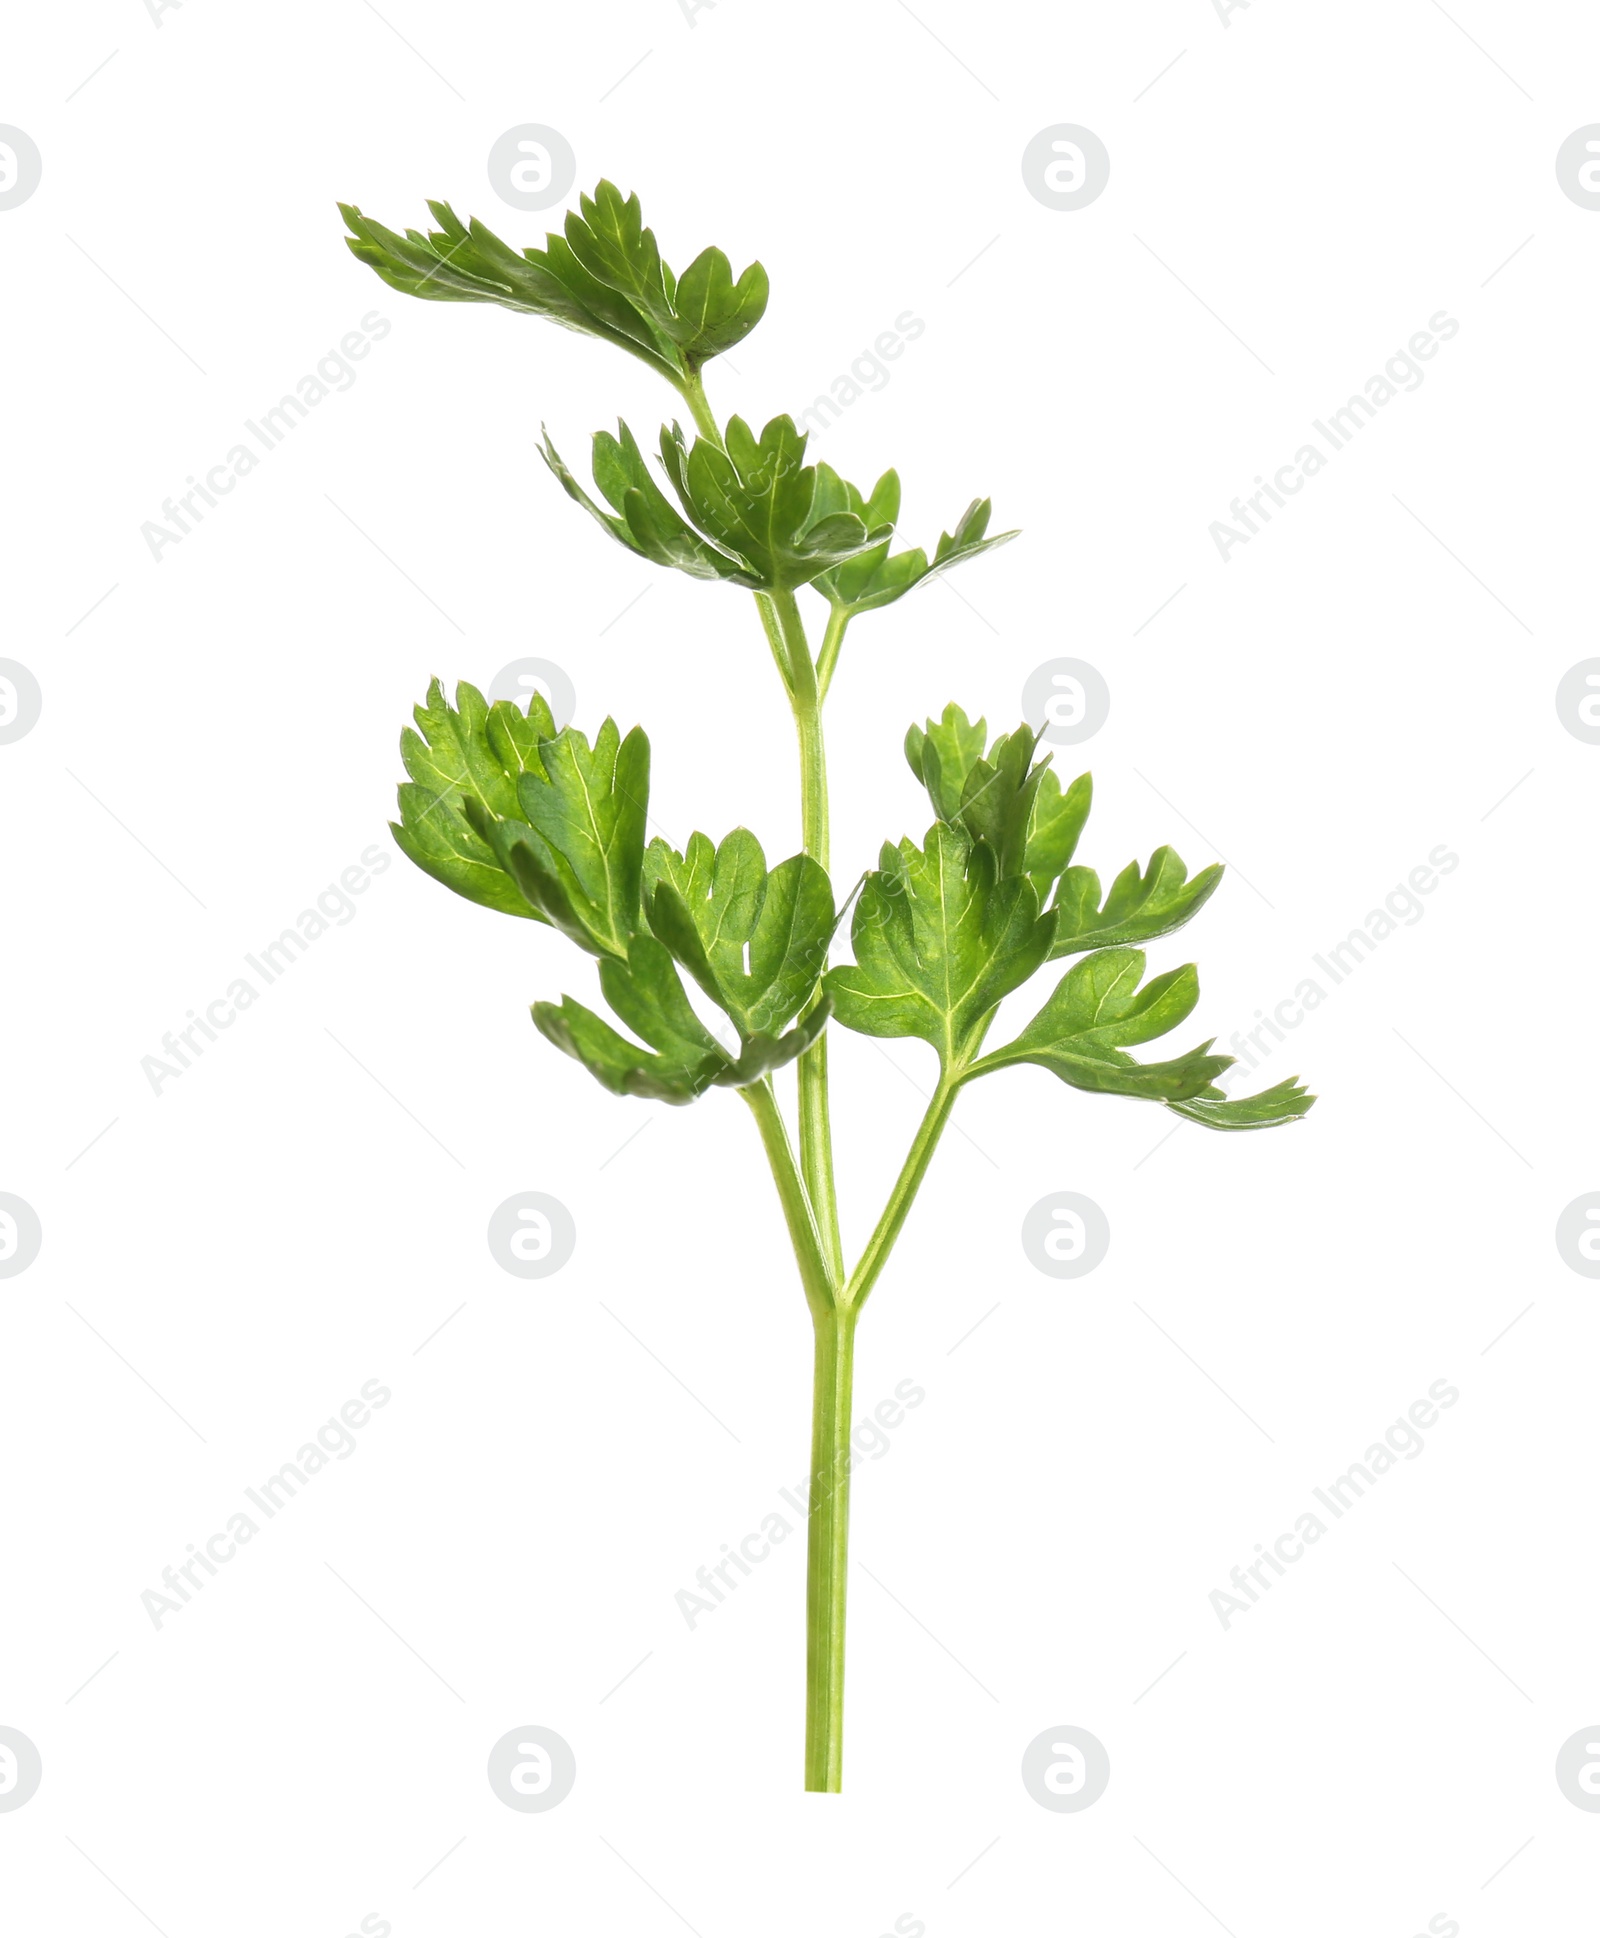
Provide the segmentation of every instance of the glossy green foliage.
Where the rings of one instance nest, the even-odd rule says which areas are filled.
[[[651,749],[641,728],[623,735],[609,718],[592,741],[573,726],[556,731],[544,699],[535,695],[526,714],[505,702],[490,707],[477,689],[463,683],[451,708],[436,681],[401,744],[409,779],[400,788],[399,846],[426,871],[484,907],[548,923],[598,960],[601,990],[615,1017],[638,1042],[572,998],[533,1006],[539,1030],[615,1092],[686,1104],[712,1086],[743,1087],[799,1056],[826,1027],[831,1007],[818,988],[836,918],[827,871],[802,854],[769,869],[755,836],[738,829],[718,846],[696,833],[682,856],[658,839],[645,846]],[[724,1042],[695,1014],[679,966],[730,1019],[729,1041]]]
[[[838,1022],[869,1035],[920,1035],[937,1046],[946,1072],[964,1082],[1022,1062],[1041,1065],[1075,1088],[1166,1103],[1205,1127],[1234,1130],[1272,1126],[1303,1115],[1313,1100],[1292,1080],[1252,1099],[1228,1100],[1216,1081],[1235,1059],[1212,1054],[1210,1042],[1167,1062],[1139,1063],[1127,1051],[1175,1028],[1194,1008],[1200,989],[1192,964],[1141,984],[1146,958],[1129,943],[1158,938],[1185,923],[1213,893],[1223,871],[1214,865],[1191,879],[1173,849],[1162,847],[1144,870],[1130,863],[1103,899],[1095,872],[1071,864],[1093,800],[1087,773],[1063,788],[1027,725],[987,744],[987,728],[953,704],[905,736],[906,760],[941,818],[922,847],[885,848],[881,868],[867,877],[852,929],[856,963],[831,971],[827,981]],[[1000,1000],[1053,957],[1084,955],[1061,980],[1048,1002],[1013,1041],[983,1056],[977,1052]]]
[[[398,846],[418,867],[468,899],[503,913],[544,920],[542,912],[529,904],[489,843],[467,820],[468,807],[493,817],[518,818],[517,782],[525,772],[543,773],[537,748],[556,731],[544,697],[534,694],[525,715],[507,701],[490,706],[478,689],[464,682],[457,686],[455,707],[450,706],[437,679],[415,711],[416,729],[406,728],[401,737],[402,760],[410,779],[399,787],[400,822],[391,825]]]
[[[1015,530],[985,537],[991,514],[990,500],[973,500],[950,533],[941,533],[932,561],[920,546],[896,553],[890,552],[892,533],[856,557],[818,577],[815,583],[832,605],[852,616],[890,605],[917,586],[1016,537]],[[898,525],[902,485],[895,470],[886,471],[867,495],[824,463],[818,463],[817,503],[821,511],[853,514],[874,530]]]
[[[819,504],[817,468],[804,464],[807,439],[787,415],[771,419],[757,436],[739,416],[729,419],[721,444],[700,436],[691,441],[676,423],[661,429],[660,469],[673,488],[676,505],[664,494],[627,425],[594,435],[591,470],[607,512],[582,488],[546,434],[541,453],[565,490],[623,546],[658,564],[758,591],[794,589],[882,541],[888,527],[871,528],[859,514]]]
[[[706,361],[739,342],[759,322],[768,301],[768,280],[760,263],[751,264],[736,281],[724,252],[708,247],[677,278],[663,261],[652,231],[643,224],[638,200],[604,180],[566,218],[563,233],[547,235],[545,248],[515,251],[475,218],[464,225],[447,203],[429,202],[438,230],[396,233],[342,203],[350,251],[397,291],[429,300],[490,303],[552,321],[626,350],[678,385],[694,378]]]
[[[865,882],[852,922],[853,965],[832,970],[825,981],[839,1022],[875,1037],[917,1036],[935,1045],[946,1071],[962,1063],[992,1009],[1044,962],[1053,936],[1053,924],[1040,915],[1037,896],[1027,880],[1000,880],[993,849],[961,828],[941,822],[931,827],[921,848],[906,840],[883,851],[882,864]]]

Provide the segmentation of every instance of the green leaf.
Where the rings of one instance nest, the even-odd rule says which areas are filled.
[[[727,452],[701,438],[691,447],[678,424],[662,427],[661,459],[682,506],[682,514],[663,494],[626,423],[619,423],[617,438],[603,431],[594,437],[593,474],[609,513],[584,491],[545,434],[541,454],[570,497],[583,506],[615,540],[644,558],[703,579],[719,579],[751,589],[774,590],[804,583],[834,561],[860,551],[877,537],[854,515],[811,516],[817,473],[802,463],[806,440],[787,417],[771,420],[758,440],[738,417],[729,421]]]
[[[542,771],[522,773],[516,785],[517,819],[500,818],[469,802],[466,812],[471,828],[485,841],[534,907],[587,952],[627,959],[630,941],[641,927],[641,875],[649,785],[650,743],[637,726],[624,739],[608,717],[591,747],[585,735],[570,726],[539,746]]]
[[[592,278],[625,300],[659,332],[675,320],[663,275],[663,265],[653,232],[644,226],[638,195],[624,197],[612,183],[602,180],[592,196],[580,195],[580,211],[566,214],[565,239],[574,257]]]
[[[641,933],[632,937],[626,962],[607,958],[600,965],[600,985],[614,1013],[649,1046],[685,1069],[698,1069],[709,1064],[717,1068],[728,1060],[726,1053],[692,1009],[669,951],[655,937]]]
[[[1226,1099],[1220,1089],[1210,1088],[1191,1098],[1169,1103],[1168,1107],[1189,1120],[1217,1130],[1240,1131],[1276,1126],[1303,1118],[1316,1100],[1295,1078],[1289,1078],[1265,1091],[1240,1099]]]
[[[935,811],[944,822],[958,821],[965,782],[974,764],[983,757],[986,740],[986,720],[969,722],[963,710],[953,702],[947,705],[939,722],[928,720],[924,728],[909,727],[904,745],[906,757],[916,778],[926,787]]]
[[[985,499],[971,502],[951,533],[941,533],[932,562],[924,578],[930,580],[968,560],[1004,545],[1020,533],[1015,529],[989,537],[985,536],[992,510],[991,500]]]
[[[1164,1101],[1185,1099],[1202,1094],[1235,1059],[1209,1055],[1210,1041],[1185,1056],[1163,1063],[1140,1065],[1125,1050],[1168,1033],[1191,1014],[1199,995],[1197,974],[1192,964],[1162,975],[1140,987],[1146,960],[1141,950],[1114,947],[1091,956],[1067,972],[1046,1004],[1015,1040],[979,1060],[969,1073],[972,1078],[1023,1062],[1037,1063],[1079,1089]]]
[[[760,263],[752,263],[735,283],[728,259],[720,249],[708,248],[690,264],[678,280],[675,299],[676,321],[671,331],[692,370],[743,340],[763,316],[769,295],[768,277]]]
[[[540,454],[569,496],[585,508],[616,541],[642,557],[701,579],[720,579],[751,588],[761,586],[761,575],[693,530],[670,504],[646,465],[628,425],[619,421],[617,438],[603,431],[594,434],[592,462],[595,482],[612,511],[609,515],[585,492],[544,432]]]
[[[542,921],[546,919],[526,898],[489,843],[465,818],[468,807],[496,818],[521,819],[516,784],[521,773],[543,773],[537,747],[556,732],[546,701],[535,691],[524,714],[508,701],[488,705],[480,691],[464,681],[457,686],[455,708],[450,706],[437,679],[414,712],[418,731],[403,730],[401,757],[410,779],[399,787],[400,822],[391,826],[398,846],[421,869],[466,898],[497,911]]]
[[[428,204],[439,230],[398,235],[349,205],[339,205],[351,234],[346,239],[350,251],[397,291],[431,300],[494,303],[609,342],[644,361],[681,388],[709,358],[742,339],[762,317],[769,291],[765,271],[753,263],[736,282],[721,251],[705,249],[679,281],[662,260],[653,233],[643,225],[638,199],[603,181],[565,219],[564,233],[547,235],[545,249],[513,250],[476,218],[464,225],[446,202]]]
[[[1022,874],[1034,802],[1048,770],[1048,760],[1034,767],[1032,759],[1038,736],[1033,729],[1024,726],[996,740],[987,757],[973,762],[962,788],[959,818],[971,835],[988,843],[995,853],[1001,878]]]
[[[713,1079],[719,1086],[744,1087],[759,1080],[767,1073],[794,1060],[818,1038],[830,1018],[831,1005],[826,995],[793,1029],[780,1036],[758,1033],[744,1040],[741,1056]]]
[[[876,1036],[918,1036],[935,1045],[946,1070],[961,1063],[995,1005],[1030,976],[1047,957],[1053,930],[1050,919],[1040,917],[1037,897],[1026,879],[998,880],[994,854],[985,843],[972,841],[964,829],[940,822],[930,829],[920,850],[908,840],[884,851],[882,868],[868,875],[852,921],[855,965],[833,969],[824,980],[840,1024]]]
[[[1073,866],[1065,870],[1053,904],[1058,923],[1057,939],[1051,953],[1054,958],[1117,944],[1153,940],[1172,932],[1189,920],[1213,893],[1224,872],[1221,864],[1210,865],[1190,880],[1183,862],[1170,846],[1157,849],[1142,873],[1137,862],[1130,863],[1115,879],[1102,907],[1099,878],[1092,869]]]
[[[1021,868],[1044,903],[1051,889],[1070,864],[1092,804],[1092,778],[1086,771],[1064,789],[1053,771],[1045,771],[1034,799]]]
[[[996,850],[1002,878],[1020,872],[1028,877],[1043,904],[1073,856],[1092,803],[1092,777],[1083,773],[1064,790],[1050,765],[1052,756],[1030,766],[1038,735],[1026,725],[997,740],[985,758],[986,722],[970,723],[961,708],[951,702],[940,720],[909,728],[905,743],[906,758],[942,820],[961,823],[974,835],[988,840]]]
[[[651,1054],[618,1033],[612,1026],[567,996],[560,1006],[535,1004],[533,1014],[542,1032],[569,1054],[579,1058],[610,1090],[682,1103],[690,1101],[711,1086],[743,1088],[794,1059],[820,1035],[831,1014],[825,998],[793,1030],[781,1035],[759,1030],[743,1038],[741,1054],[735,1059],[704,1026],[690,1006],[671,954],[657,938],[642,934],[634,936],[625,962],[609,957],[600,966],[601,986],[616,1016],[650,1047]]]
[[[607,1090],[619,1095],[630,1095],[681,1105],[694,1101],[709,1086],[717,1066],[688,1067],[638,1047],[573,998],[565,996],[559,1005],[539,1001],[532,1006],[533,1019],[540,1032],[560,1049],[583,1064]]]
[[[826,871],[810,856],[796,854],[769,873],[760,843],[747,829],[736,829],[714,850],[704,834],[692,835],[685,857],[660,842],[652,842],[646,864],[646,907],[654,930],[747,1039],[776,1032],[806,1004],[817,984],[835,922],[832,891]]]
[[[662,458],[686,516],[716,547],[742,561],[761,589],[793,589],[884,539],[884,530],[870,530],[862,517],[850,511],[816,512],[817,470],[803,463],[807,440],[788,415],[772,418],[757,437],[737,415],[727,422],[724,448],[703,437],[691,445],[678,424],[662,429]]]
[[[816,579],[817,588],[836,606],[853,616],[891,604],[922,583],[1019,535],[1013,531],[985,538],[991,508],[989,500],[972,501],[952,533],[941,533],[932,562],[921,547],[891,555],[887,538],[866,552]],[[892,469],[879,479],[869,498],[825,464],[819,464],[819,511],[853,513],[871,527],[896,524],[900,507],[900,480]]]

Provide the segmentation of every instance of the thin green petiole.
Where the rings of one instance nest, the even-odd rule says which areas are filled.
[[[961,1080],[942,1074],[879,1220],[841,1295],[841,1303],[857,1314],[875,1284],[902,1229],[952,1111]]]
[[[819,704],[826,699],[847,628],[853,615],[849,606],[831,606],[822,642],[817,656],[816,671]]]
[[[813,1216],[811,1206],[769,1078],[738,1091],[753,1113],[777,1188],[805,1293],[815,1323],[833,1315],[840,1279],[830,1271]]]
[[[697,431],[721,450],[723,443],[722,433],[707,399],[701,374],[697,371],[690,375],[680,384],[673,384],[688,406]]]

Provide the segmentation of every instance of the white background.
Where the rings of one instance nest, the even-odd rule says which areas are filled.
[[[256,7],[93,0],[8,18],[0,115],[38,142],[43,186],[0,220],[6,335],[6,646],[42,684],[41,724],[0,754],[11,925],[0,1185],[38,1208],[43,1252],[0,1290],[4,1553],[0,1719],[40,1746],[44,1785],[0,1826],[7,1924],[27,1933],[348,1934],[373,1912],[396,1932],[886,1933],[908,1912],[930,1933],[1413,1934],[1443,1911],[1468,1935],[1581,1928],[1600,1828],[1556,1788],[1555,1751],[1600,1714],[1593,1615],[1595,1288],[1556,1253],[1558,1212],[1600,1182],[1595,1137],[1593,831],[1600,752],[1562,730],[1554,686],[1594,645],[1594,309],[1600,220],[1558,190],[1556,148],[1599,113],[1600,24],[1576,7],[1440,6],[1051,8],[723,1],[688,21],[675,0],[556,10],[418,0]],[[609,710],[651,732],[660,828],[754,826],[774,859],[799,843],[792,731],[749,601],[630,559],[564,500],[534,453],[541,419],[570,458],[620,411],[647,434],[675,402],[643,365],[524,317],[395,296],[344,252],[336,197],[403,229],[443,196],[521,246],[559,220],[507,209],[484,172],[492,140],[528,120],[564,131],[580,173],[638,190],[671,262],[713,241],[772,274],[769,317],[709,382],[719,411],[800,410],[908,307],[927,331],[814,448],[864,483],[896,463],[913,543],[989,492],[1015,546],[855,627],[829,708],[837,876],[929,817],[898,750],[906,725],[955,698],[1005,728],[1041,660],[1087,657],[1112,688],[1083,859],[1109,874],[1162,842],[1234,868],[1190,931],[1152,949],[1152,968],[1201,961],[1203,1033],[1245,1030],[1442,842],[1461,865],[1267,1063],[1263,1082],[1302,1070],[1323,1099],[1301,1127],[1230,1139],[1021,1070],[968,1092],[860,1335],[860,1409],[911,1378],[927,1393],[856,1483],[845,1796],[802,1794],[803,1559],[797,1536],[691,1633],[673,1600],[805,1472],[809,1329],[751,1123],[724,1093],[683,1112],[610,1098],[531,1029],[533,997],[592,996],[592,972],[560,938],[455,900],[400,859],[199,1063],[154,1095],[140,1064],[385,832],[400,728],[431,674],[482,681],[523,653],[565,666],[587,728]],[[927,1051],[833,1035],[847,1235],[864,1237],[932,1080]],[[1443,308],[1460,334],[1272,524],[1223,563],[1206,529]],[[374,308],[393,328],[337,394],[157,564],[139,529]],[[371,1378],[393,1390],[358,1442],[158,1632],[139,1599]],[[1399,1468],[1227,1631],[1207,1599],[1439,1378],[1462,1396]],[[1090,1194],[1112,1221],[1107,1262],[1071,1284],[1041,1277],[1020,1249],[1024,1212],[1061,1188]],[[489,1745],[533,1721],[574,1745],[579,1782],[556,1812],[514,1815],[484,1780]],[[487,1251],[490,1211],[527,1188],[571,1207],[579,1245],[557,1278],[518,1282]],[[1059,1722],[1105,1742],[1112,1784],[1082,1815],[1043,1812],[1019,1782],[1022,1747]],[[1113,168],[1095,205],[1063,215],[1025,192],[1023,146],[1063,120],[1098,132]]]

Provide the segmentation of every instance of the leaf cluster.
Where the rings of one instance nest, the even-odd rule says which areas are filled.
[[[1210,1128],[1240,1130],[1302,1117],[1313,1101],[1293,1078],[1251,1098],[1229,1100],[1215,1081],[1236,1059],[1212,1054],[1212,1040],[1162,1062],[1140,1063],[1128,1052],[1179,1027],[1199,1001],[1198,975],[1192,963],[1144,982],[1145,956],[1134,944],[1163,937],[1189,920],[1214,891],[1223,870],[1214,866],[1191,878],[1174,850],[1160,847],[1144,868],[1130,862],[1103,896],[1097,874],[1072,862],[1092,802],[1092,782],[1086,773],[1063,787],[1027,724],[988,743],[986,726],[954,706],[906,735],[906,759],[939,816],[922,841],[885,847],[859,898],[852,925],[853,964],[832,969],[824,982],[840,1024],[873,1036],[917,1036],[935,1045],[946,1080],[961,1083],[1022,1063],[1037,1064],[1077,1089],[1161,1102]],[[984,1055],[979,1050],[999,1003],[1052,959],[1083,955],[1014,1040]]]
[[[447,202],[428,202],[438,230],[397,233],[343,203],[349,250],[394,289],[426,300],[489,303],[545,319],[614,345],[638,358],[679,387],[695,379],[706,361],[736,345],[760,322],[770,293],[766,271],[754,262],[735,280],[727,256],[718,248],[705,248],[679,276],[663,261],[653,232],[643,224],[639,200],[604,180],[566,216],[563,232],[548,234],[544,249],[513,250],[475,217],[464,224]]]
[[[696,832],[681,855],[661,838],[646,843],[650,773],[650,743],[640,727],[623,736],[609,717],[591,741],[573,726],[557,731],[543,696],[533,695],[525,712],[461,683],[452,707],[436,680],[400,743],[408,780],[400,785],[396,842],[419,867],[480,906],[546,923],[598,960],[600,988],[613,1014],[637,1041],[570,996],[532,1006],[540,1031],[615,1093],[688,1103],[710,1086],[744,1087],[798,1056],[826,1026],[830,1003],[817,990],[836,918],[828,875],[814,859],[798,854],[770,870],[756,836],[738,828],[719,845]],[[683,985],[683,971],[729,1021],[725,1039],[700,1020]]]

